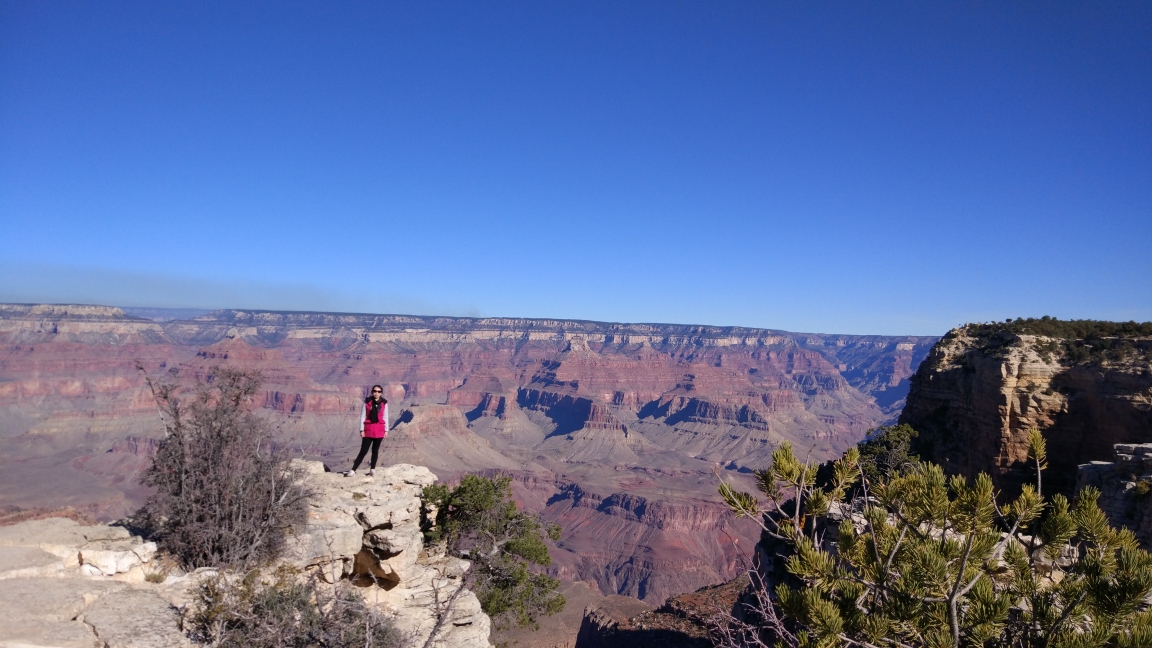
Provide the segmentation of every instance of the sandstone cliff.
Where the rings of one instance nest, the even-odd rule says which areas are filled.
[[[1082,339],[1017,333],[1002,326],[970,325],[951,331],[937,343],[915,374],[908,400],[899,420],[919,431],[918,449],[923,458],[942,464],[947,471],[971,476],[986,471],[1009,495],[1017,490],[1022,479],[1031,479],[1024,465],[1027,457],[1027,431],[1033,427],[1042,430],[1048,442],[1050,468],[1045,475],[1046,492],[1072,492],[1078,463],[1111,458],[1114,444],[1152,442],[1152,366],[1149,361],[1152,339],[1145,337]]]

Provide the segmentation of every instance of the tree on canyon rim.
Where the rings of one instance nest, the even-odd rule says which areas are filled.
[[[860,463],[864,478],[869,483],[877,483],[894,475],[911,469],[919,461],[919,457],[911,451],[918,434],[908,423],[890,426],[881,426],[868,431],[864,440],[859,443]]]
[[[145,375],[161,412],[166,434],[141,481],[155,490],[138,515],[162,547],[186,567],[248,567],[272,560],[282,551],[288,532],[305,520],[309,490],[302,475],[292,468],[288,454],[273,447],[270,423],[253,413],[253,400],[261,383],[260,373],[217,366],[206,379],[189,388],[153,380]]]
[[[469,474],[453,489],[439,483],[426,487],[423,494],[427,514],[435,523],[425,530],[426,543],[444,543],[448,554],[473,562],[467,577],[483,608],[498,628],[510,625],[538,627],[537,618],[541,615],[550,615],[563,609],[566,598],[556,591],[560,582],[539,571],[552,563],[544,538],[559,540],[560,526],[543,523],[538,517],[520,510],[512,497],[509,475],[490,478]]]
[[[719,646],[855,647],[1049,647],[1112,646],[1130,648],[1152,645],[1152,611],[1144,600],[1152,593],[1152,556],[1140,548],[1132,531],[1112,528],[1097,503],[1100,492],[1087,487],[1071,502],[1060,494],[1046,500],[1041,493],[1041,475],[1047,464],[1044,438],[1034,429],[1029,436],[1029,459],[1036,471],[1036,485],[1026,485],[1015,502],[999,504],[989,475],[981,474],[971,483],[961,476],[946,477],[940,466],[917,462],[880,480],[864,482],[857,497],[848,497],[862,474],[859,451],[853,448],[835,463],[829,485],[816,486],[816,466],[798,461],[787,443],[775,451],[770,469],[756,473],[758,489],[772,506],[762,512],[758,498],[722,483],[719,492],[736,515],[757,520],[763,529],[763,561],[750,572],[752,584],[736,614],[712,627]]]

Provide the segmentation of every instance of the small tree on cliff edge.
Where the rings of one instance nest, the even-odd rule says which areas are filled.
[[[868,483],[877,483],[911,469],[919,461],[919,457],[911,451],[918,434],[908,423],[891,426],[882,426],[868,430],[865,439],[858,444],[860,466]]]
[[[292,469],[288,455],[273,448],[269,423],[253,413],[253,399],[262,381],[259,373],[220,367],[213,369],[206,380],[189,390],[147,379],[164,419],[166,435],[141,481],[156,490],[142,509],[143,517],[163,547],[187,568],[210,566],[246,567],[274,558],[282,550],[288,530],[304,521],[309,493],[301,475]]]
[[[508,476],[489,478],[469,474],[454,489],[437,483],[424,489],[424,501],[429,513],[435,510],[435,525],[424,532],[427,542],[444,542],[450,555],[472,561],[468,579],[485,612],[491,616],[497,627],[535,625],[538,615],[550,615],[563,609],[566,600],[557,590],[559,582],[538,570],[552,564],[544,538],[559,539],[560,527],[542,523],[536,516],[520,511],[513,500]]]
[[[1036,470],[1036,486],[1025,486],[1020,496],[1009,505],[999,506],[989,475],[981,474],[971,483],[958,475],[947,479],[939,466],[921,462],[868,486],[854,503],[844,499],[861,474],[858,451],[853,449],[835,463],[831,485],[816,487],[814,466],[798,461],[787,443],[774,451],[771,469],[757,473],[759,489],[774,505],[761,516],[758,500],[723,483],[719,491],[735,514],[757,520],[785,559],[787,577],[772,589],[759,571],[752,572],[753,590],[744,616],[716,626],[720,646],[849,647],[1025,647],[1152,646],[1152,612],[1144,601],[1152,592],[1152,557],[1140,548],[1131,530],[1114,530],[1096,503],[1099,491],[1085,488],[1074,503],[1059,494],[1047,501],[1041,495],[1040,476],[1047,463],[1044,439],[1035,429],[1030,434],[1030,459]]]

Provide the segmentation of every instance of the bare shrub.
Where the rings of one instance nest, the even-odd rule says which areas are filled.
[[[302,580],[298,570],[282,567],[267,576],[257,570],[250,571],[242,578],[220,575],[201,584],[189,615],[184,622],[186,632],[198,642],[220,647],[271,648],[321,647],[326,648],[389,648],[401,645],[401,636],[380,612],[366,603],[346,580],[326,585],[314,575]]]
[[[287,452],[274,449],[269,422],[253,413],[253,399],[262,381],[259,373],[218,366],[203,381],[188,389],[148,379],[165,423],[166,435],[141,481],[155,489],[140,514],[162,548],[174,556],[184,568],[253,566],[274,558],[282,551],[288,532],[304,521],[309,492],[302,475],[293,469]]]

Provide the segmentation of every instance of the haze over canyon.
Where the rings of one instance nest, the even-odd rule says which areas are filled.
[[[836,457],[876,426],[898,418],[911,378],[937,337],[812,334],[750,328],[533,319],[431,317],[223,310],[188,319],[140,318],[113,307],[8,304],[0,310],[0,506],[28,508],[75,507],[107,521],[133,512],[147,495],[136,479],[164,430],[138,362],[154,379],[192,384],[220,364],[261,371],[265,379],[260,408],[276,422],[280,440],[302,455],[323,460],[334,470],[347,468],[358,444],[356,413],[369,385],[383,384],[394,426],[382,447],[382,464],[404,462],[427,466],[444,481],[470,471],[500,471],[514,475],[517,500],[564,529],[552,552],[555,576],[596,585],[602,593],[617,593],[653,601],[736,577],[758,538],[757,526],[733,518],[715,498],[717,478],[751,482],[749,470],[768,466],[771,449],[785,440],[817,462]]]

